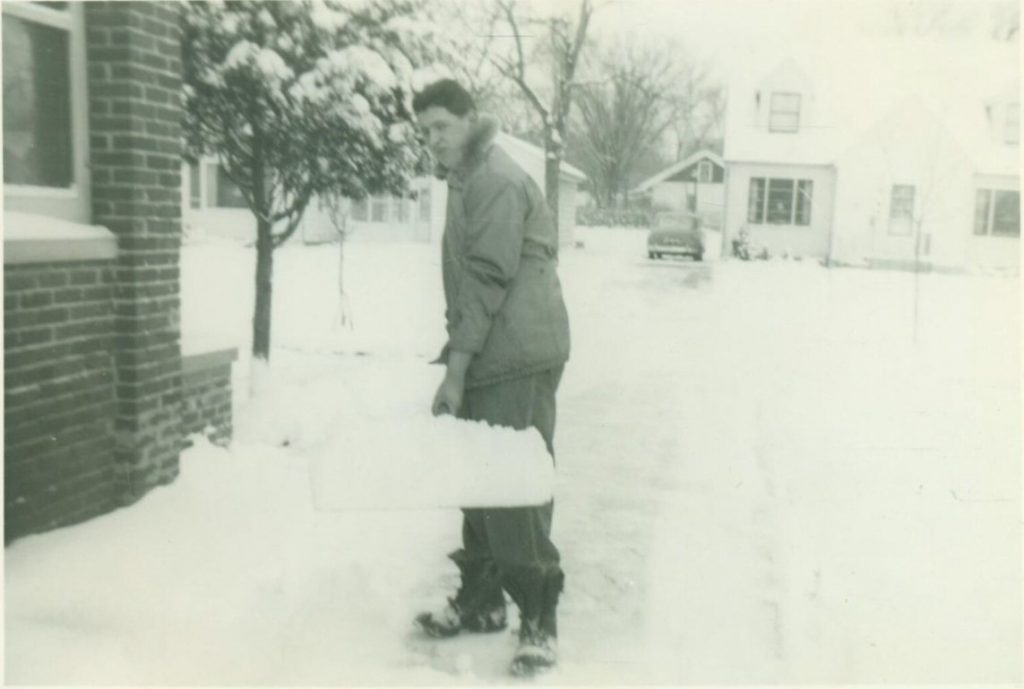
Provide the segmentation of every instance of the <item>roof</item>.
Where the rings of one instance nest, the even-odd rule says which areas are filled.
[[[633,193],[640,193],[669,178],[678,172],[687,168],[699,161],[703,159],[709,159],[715,164],[720,167],[724,167],[724,161],[720,155],[708,149],[703,149],[670,166],[641,182],[633,189]]]
[[[517,151],[527,156],[543,162],[545,158],[545,151],[541,148],[524,140],[501,131],[497,136],[497,142],[510,151]],[[578,168],[563,160],[560,166],[560,178],[578,183],[587,179],[586,174]]]
[[[749,72],[738,71],[731,83],[726,117],[724,157],[727,161],[809,165],[831,165],[878,121],[908,103],[931,112],[970,157],[978,173],[1016,174],[1018,149],[991,139],[985,106],[996,98],[1019,100],[1017,43],[892,38],[856,41],[841,46],[809,45],[787,48],[770,56],[760,54]],[[805,79],[812,85],[802,104],[800,130],[797,134],[769,133],[763,124],[758,125],[756,95],[761,90],[762,101],[773,90],[782,90]]]

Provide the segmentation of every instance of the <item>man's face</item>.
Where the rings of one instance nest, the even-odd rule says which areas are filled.
[[[470,137],[475,116],[472,111],[461,117],[440,106],[431,106],[419,113],[418,118],[420,127],[429,149],[439,163],[449,169],[457,166],[461,160],[467,143]]]

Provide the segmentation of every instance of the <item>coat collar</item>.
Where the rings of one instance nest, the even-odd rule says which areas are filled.
[[[435,176],[439,179],[444,179],[461,185],[470,171],[476,167],[483,159],[493,144],[499,130],[499,123],[495,117],[485,113],[481,113],[474,124],[464,150],[460,164],[456,167],[450,169],[439,163],[435,166]]]

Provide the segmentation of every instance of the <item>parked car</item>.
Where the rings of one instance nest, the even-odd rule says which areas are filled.
[[[656,215],[647,242],[648,255],[652,260],[668,256],[689,256],[698,261],[702,261],[705,251],[701,219],[697,214],[682,212],[661,212]]]

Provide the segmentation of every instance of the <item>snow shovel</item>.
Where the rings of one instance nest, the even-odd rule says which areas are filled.
[[[310,473],[314,506],[323,511],[424,509],[536,506],[551,501],[554,482],[554,464],[537,429],[520,431],[447,416],[435,417],[425,414],[398,421],[394,417],[362,420],[361,426],[338,432],[332,444],[311,460]]]

